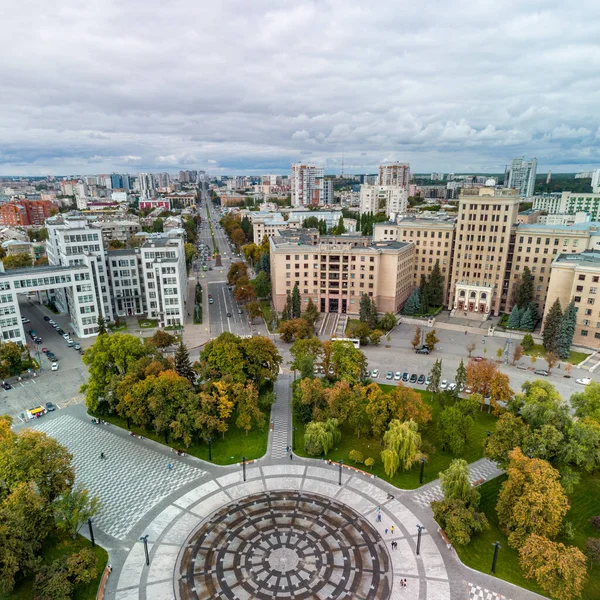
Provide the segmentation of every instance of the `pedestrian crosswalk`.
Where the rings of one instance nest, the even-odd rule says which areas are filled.
[[[290,376],[280,375],[275,385],[276,401],[272,409],[271,434],[270,443],[271,441],[270,456],[275,459],[285,458],[291,445],[290,426],[291,418],[290,407],[291,399]]]

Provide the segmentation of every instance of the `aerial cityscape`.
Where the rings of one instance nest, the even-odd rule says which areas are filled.
[[[0,153],[0,596],[5,600],[536,600],[600,599],[600,132],[596,80],[598,6],[592,3],[527,5],[452,2],[432,8],[403,3],[238,3],[101,3],[85,6],[67,0],[58,7],[18,5],[6,15]]]

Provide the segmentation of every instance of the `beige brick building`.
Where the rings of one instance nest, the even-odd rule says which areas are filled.
[[[573,343],[596,349],[600,348],[600,297],[598,293],[600,286],[600,251],[587,250],[580,253],[560,253],[553,262],[548,291],[548,300],[544,314],[544,320],[554,301],[558,297],[563,311],[572,299],[577,309],[577,323]]]
[[[444,304],[448,303],[455,232],[455,218],[451,217],[439,218],[404,217],[398,224],[386,223],[379,223],[374,225],[374,241],[393,241],[412,242],[415,246],[415,259],[413,271],[413,287],[418,286],[422,275],[428,276],[436,262],[439,261],[440,269],[445,281],[444,288]]]
[[[474,314],[483,317],[490,314],[498,315],[508,309],[508,297],[509,281],[513,258],[511,250],[513,227],[517,221],[520,197],[515,190],[503,190],[491,188],[482,188],[473,190],[464,190],[459,202],[459,211],[456,229],[449,304],[454,313]]]
[[[375,302],[379,312],[398,312],[409,296],[413,286],[414,244],[395,241],[374,241],[370,238],[358,235],[328,236],[320,237],[315,230],[283,231],[271,238],[270,257],[273,301],[276,310],[281,312],[285,304],[287,292],[291,292],[297,281],[299,286],[303,309],[311,298],[321,312],[358,314],[361,294],[366,292]]]

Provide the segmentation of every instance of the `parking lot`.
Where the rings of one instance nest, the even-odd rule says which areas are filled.
[[[59,409],[76,402],[82,402],[82,397],[78,391],[87,378],[87,369],[83,364],[79,352],[69,347],[63,337],[42,317],[47,316],[61,325],[65,332],[72,332],[72,328],[68,325],[68,315],[56,315],[40,305],[36,298],[20,295],[19,300],[22,317],[30,320],[24,326],[30,353],[40,364],[41,369],[36,375],[26,374],[20,379],[11,377],[7,381],[14,387],[9,390],[0,389],[0,413],[10,415],[18,422],[26,409],[52,402]],[[49,348],[57,357],[58,370],[51,371],[52,362],[41,352],[42,348]],[[42,344],[34,344],[27,332],[32,328],[42,340]],[[84,349],[93,343],[93,339],[80,341],[76,336],[72,336],[74,343],[81,343]]]

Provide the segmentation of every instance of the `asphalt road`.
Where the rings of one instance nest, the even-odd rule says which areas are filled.
[[[233,297],[233,292],[228,290],[227,284],[224,280],[220,282],[209,282],[207,285],[208,289],[208,293],[212,296],[213,304],[209,304],[209,311],[211,334],[212,337],[216,337],[225,331],[239,335],[249,335],[251,334],[246,313],[239,314],[239,308]],[[228,313],[232,317],[227,317]]]

